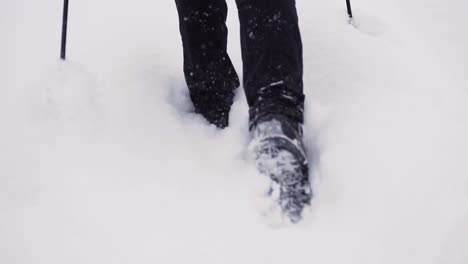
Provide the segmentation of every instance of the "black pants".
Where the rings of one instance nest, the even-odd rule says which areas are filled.
[[[244,78],[243,82],[250,110],[250,120],[252,125],[260,116],[268,114],[282,114],[299,123],[303,123],[303,104],[304,100],[302,74],[303,76],[302,46],[297,14],[294,0],[236,0],[240,20],[243,67]],[[238,77],[227,53],[227,29],[226,25],[227,7],[225,0],[176,0],[184,53],[184,71],[191,98],[196,108],[202,112],[203,108],[230,107],[232,103],[232,91],[239,86]]]

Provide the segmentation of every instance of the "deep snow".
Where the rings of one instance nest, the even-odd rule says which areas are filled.
[[[0,0],[0,181],[0,263],[11,264],[100,263],[335,263],[468,264],[468,109],[467,103],[468,32],[463,28],[468,22],[466,1],[404,0],[353,0],[356,18],[355,28],[347,23],[344,1],[322,1],[298,0],[305,54],[306,117],[305,140],[312,158],[315,198],[304,222],[294,227],[276,228],[262,216],[265,201],[261,199],[268,182],[255,172],[246,159],[247,133],[247,106],[240,88],[231,115],[231,126],[223,132],[210,126],[200,117],[192,113],[181,71],[182,58],[174,1],[83,0],[70,2],[69,62],[58,61],[62,1]],[[239,73],[241,69],[237,19],[233,0],[229,0],[230,52]]]

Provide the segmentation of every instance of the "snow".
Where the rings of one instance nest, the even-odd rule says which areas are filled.
[[[404,0],[353,0],[355,19],[351,26],[347,19],[344,1],[297,1],[303,34],[305,66],[306,110],[305,141],[312,158],[314,199],[303,223],[283,228],[272,227],[261,214],[268,181],[256,173],[246,158],[247,136],[247,108],[243,92],[239,89],[231,114],[231,127],[221,132],[193,113],[182,75],[182,56],[174,1],[99,1],[83,0],[70,3],[68,62],[58,61],[62,1],[2,0],[0,5],[0,184],[0,263],[10,264],[101,263],[342,263],[457,264],[468,263],[468,112],[467,100],[468,34],[463,28],[468,19],[463,12],[468,8],[466,1]],[[241,68],[238,28],[234,1],[229,1],[230,53],[239,73]]]

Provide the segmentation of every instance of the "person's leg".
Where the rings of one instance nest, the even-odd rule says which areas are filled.
[[[263,115],[278,114],[286,116],[294,123],[299,124],[303,122],[303,104],[304,100],[303,89],[303,80],[302,45],[296,9],[295,0],[236,0],[240,19],[242,52],[244,72],[244,86],[250,108],[250,116],[251,128]]]
[[[226,51],[227,47],[227,28],[225,24],[227,13],[227,6],[224,0],[176,0],[179,17],[180,32],[182,37],[184,56],[184,72],[191,98],[197,112],[202,114],[210,122],[222,128],[228,126],[228,117],[234,94],[233,90],[239,86],[239,81],[236,72]]]
[[[303,208],[311,203],[312,192],[309,180],[308,160],[301,136],[301,125],[303,121],[303,107],[304,101],[302,77],[303,73],[302,54],[302,46],[298,23],[298,19],[294,0],[237,0],[241,27],[241,36],[244,71],[244,85],[250,110],[250,128],[252,137],[249,146],[250,152],[260,173],[269,176],[272,182],[269,194],[276,199],[282,212],[293,224],[301,220]]]

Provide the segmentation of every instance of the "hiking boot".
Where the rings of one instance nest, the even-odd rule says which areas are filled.
[[[272,183],[269,193],[270,196],[274,197],[282,212],[292,223],[296,223],[300,221],[302,217],[302,212],[305,206],[310,204],[312,194],[309,177],[308,163],[298,123],[291,122],[287,117],[280,115],[267,115],[257,120],[251,129],[252,139],[249,145],[249,152],[254,160],[258,171],[271,179]]]

